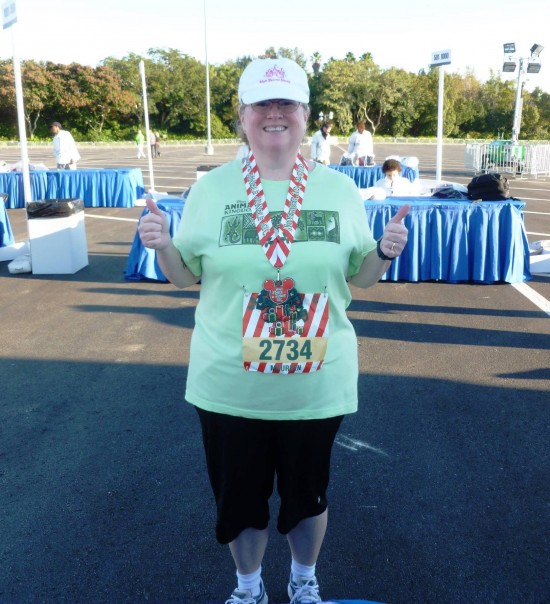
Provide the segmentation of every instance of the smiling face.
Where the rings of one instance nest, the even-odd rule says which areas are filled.
[[[309,113],[308,109],[302,103],[292,112],[285,111],[285,100],[276,99],[272,101],[263,101],[254,108],[249,104],[242,107],[240,113],[240,120],[250,146],[255,154],[274,154],[278,155],[287,153],[293,157],[298,149],[304,137]]]

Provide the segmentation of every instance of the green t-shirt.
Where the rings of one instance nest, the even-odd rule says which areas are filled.
[[[191,189],[174,242],[184,261],[194,274],[201,277],[200,299],[196,310],[185,399],[196,406],[214,412],[259,419],[320,419],[357,411],[357,389],[358,367],[356,334],[345,312],[352,298],[346,279],[358,271],[363,259],[376,245],[367,223],[364,203],[353,180],[329,168],[318,165],[310,172],[294,242],[287,260],[280,272],[281,279],[292,277],[299,293],[327,293],[329,300],[329,333],[327,350],[322,369],[311,373],[276,374],[245,371],[243,364],[243,297],[245,293],[260,292],[265,279],[276,279],[277,273],[263,253],[249,208],[240,161],[236,160],[206,173]],[[289,181],[269,181],[262,181],[273,224],[277,228],[284,207]]]

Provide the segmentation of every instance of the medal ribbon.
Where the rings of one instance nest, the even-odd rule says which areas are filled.
[[[259,240],[266,257],[275,268],[282,268],[289,254],[294,239],[306,187],[308,175],[307,163],[302,155],[298,152],[294,166],[286,198],[284,209],[277,233],[274,228],[268,208],[259,172],[254,155],[251,150],[247,156],[242,161],[242,170],[250,208],[255,224]]]

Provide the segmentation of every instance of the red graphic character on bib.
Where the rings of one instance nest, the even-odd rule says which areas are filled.
[[[303,332],[303,327],[296,324],[300,320],[307,321],[308,315],[307,311],[303,306],[302,297],[296,289],[292,277],[281,280],[266,279],[257,300],[256,308],[262,311],[262,318],[265,322],[270,324],[269,332],[271,337],[285,337],[300,336]]]

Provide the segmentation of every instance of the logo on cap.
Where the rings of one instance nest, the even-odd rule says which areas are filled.
[[[260,80],[260,83],[263,83],[272,81],[277,80],[289,83],[289,81],[285,79],[285,71],[283,68],[279,68],[276,64],[272,67],[265,71],[265,79]]]

